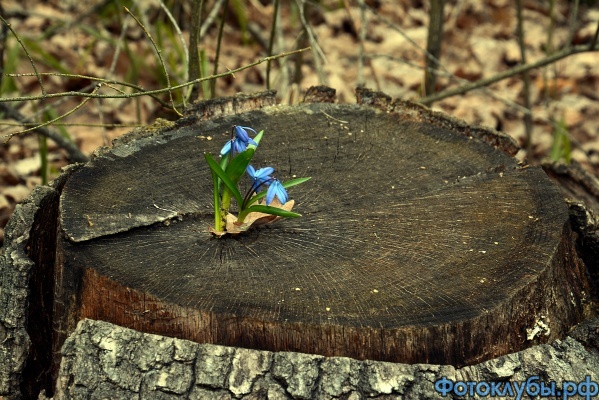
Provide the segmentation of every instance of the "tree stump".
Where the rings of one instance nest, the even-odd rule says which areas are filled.
[[[289,107],[275,106],[273,93],[213,101],[197,105],[187,117],[175,123],[159,123],[118,140],[112,148],[97,151],[92,162],[70,168],[46,193],[41,209],[36,211],[26,247],[4,252],[3,269],[20,265],[25,275],[30,274],[28,303],[15,305],[13,321],[1,314],[6,338],[32,338],[28,364],[7,361],[2,388],[8,393],[25,378],[42,382],[30,392],[51,386],[60,362],[62,344],[83,318],[102,320],[140,331],[199,342],[272,351],[286,351],[394,362],[469,365],[562,337],[582,316],[582,304],[590,291],[584,266],[576,252],[566,205],[558,189],[539,168],[519,164],[512,156],[518,148],[507,136],[482,128],[475,128],[414,104],[398,101],[367,90],[358,90],[358,105],[315,103]],[[253,162],[256,167],[274,165],[279,180],[312,175],[311,181],[289,191],[302,218],[278,221],[234,237],[214,238],[209,232],[212,222],[212,182],[202,152],[218,153],[235,124],[266,130]],[[2,288],[21,287],[3,281]],[[2,305],[10,303],[3,291]],[[3,343],[5,355],[13,350]]]

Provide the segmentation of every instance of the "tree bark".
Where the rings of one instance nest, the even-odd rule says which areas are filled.
[[[564,381],[583,382],[586,378],[599,383],[599,320],[592,321],[578,328],[566,338],[467,367],[459,368],[449,365],[403,364],[286,352],[272,352],[205,344],[147,334],[98,321],[83,320],[63,348],[63,360],[57,385],[56,400],[79,398],[216,399],[254,399],[258,398],[279,399],[355,399],[374,398],[397,399],[461,399],[460,390],[450,390],[442,397],[443,392],[435,389],[435,383],[439,381],[438,388],[449,389],[449,383],[474,381],[499,384],[499,390],[503,392],[508,384],[524,382],[531,377],[539,377],[535,384],[555,382],[560,389]]]
[[[569,328],[581,320],[590,291],[586,268],[575,250],[575,238],[562,195],[540,168],[520,165],[511,157],[518,149],[508,136],[489,130],[470,126],[415,104],[392,100],[383,94],[362,89],[358,91],[358,105],[306,104],[290,107],[275,107],[273,93],[201,102],[177,123],[161,122],[121,138],[111,149],[100,149],[89,164],[72,166],[52,187],[39,189],[29,208],[25,203],[8,229],[2,264],[0,323],[5,339],[0,345],[0,395],[17,396],[51,389],[60,361],[64,362],[62,376],[77,375],[60,383],[64,389],[90,377],[101,364],[65,370],[73,344],[86,335],[76,325],[89,317],[145,332],[206,343],[263,350],[264,373],[270,366],[266,351],[311,353],[314,360],[334,356],[408,363],[471,365],[542,343],[564,338]],[[267,130],[256,155],[256,167],[274,165],[277,178],[313,176],[310,182],[289,191],[303,218],[279,221],[234,238],[215,239],[211,235],[211,182],[201,152],[218,153],[234,124]],[[145,368],[162,380],[165,364]],[[320,96],[312,92],[310,98],[331,100],[330,90]],[[71,344],[60,351],[67,337],[74,334]]]

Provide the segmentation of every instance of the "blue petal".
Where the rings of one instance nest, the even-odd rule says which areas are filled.
[[[231,151],[231,146],[232,140],[228,140],[226,144],[223,147],[220,152],[221,156],[225,156],[227,154]]]
[[[246,132],[244,127],[239,126],[235,126],[235,129],[234,127],[236,137],[242,141],[247,143],[250,139],[248,133]]]
[[[235,139],[233,143],[233,148],[234,146],[235,153],[240,153],[246,150],[247,146],[247,144],[241,140],[237,139]]]
[[[252,144],[258,147],[258,143],[253,140],[249,135],[246,130],[250,130],[251,131],[255,134],[257,134],[255,130],[249,127],[235,126],[234,131],[235,129],[235,134],[237,139],[241,141],[247,146],[247,144]]]
[[[248,165],[246,169],[246,171],[248,174],[252,179],[256,179],[256,172],[253,166],[249,165]]]
[[[272,185],[270,185],[267,191],[266,198],[266,205],[270,205],[270,204],[274,198],[276,189],[276,187],[273,183]]]
[[[253,132],[254,134],[258,134],[257,133],[253,128],[249,127],[239,127],[242,129],[245,131],[245,130],[249,130]],[[247,135],[247,132],[246,133]]]
[[[254,179],[262,180],[266,180],[274,171],[274,168],[270,167],[266,167],[258,170],[257,170],[253,176]]]
[[[266,205],[270,204],[276,195],[283,206],[288,200],[288,194],[283,186],[279,181],[275,179],[271,184],[267,192],[266,199]]]
[[[276,194],[280,201],[283,206],[288,200],[288,195],[285,189],[279,180],[275,181],[273,185],[276,186]]]

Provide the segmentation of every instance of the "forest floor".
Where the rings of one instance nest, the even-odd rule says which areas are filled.
[[[305,10],[305,19],[318,46],[307,52],[272,62],[270,85],[283,105],[298,103],[309,86],[323,84],[337,89],[338,103],[355,103],[354,89],[359,83],[397,98],[417,101],[421,98],[428,22],[427,2],[415,0],[371,0],[362,15],[357,0],[312,2]],[[82,75],[107,78],[142,86],[145,90],[163,88],[168,84],[151,42],[137,23],[114,1],[28,1],[2,0],[3,16],[22,40],[39,72],[77,74],[81,77],[43,76],[43,85],[47,93],[90,90],[91,80]],[[551,156],[573,159],[595,175],[599,174],[599,53],[583,52],[531,71],[530,101],[533,121],[530,152],[521,151],[517,156],[535,165]],[[520,63],[515,2],[506,0],[450,0],[446,4],[440,75],[436,88],[437,92],[509,70]],[[86,155],[136,126],[148,124],[158,117],[173,119],[176,115],[149,96],[113,99],[94,99],[50,128],[72,139]],[[584,1],[575,17],[572,1],[557,1],[552,12],[547,1],[525,0],[523,11],[527,63],[533,63],[569,46],[590,44],[596,32],[599,15],[598,1]],[[523,76],[515,75],[483,88],[434,102],[431,107],[475,125],[485,125],[508,133],[521,145],[526,143],[523,109]],[[274,9],[272,2],[253,0],[245,2],[231,1],[226,15],[218,67],[218,73],[247,65],[267,56]],[[40,150],[44,145],[35,133],[24,133],[0,146],[0,244],[4,227],[13,210],[43,178]],[[186,81],[185,48],[158,1],[128,5],[154,39],[163,56],[172,85]],[[282,2],[273,53],[277,54],[310,45],[309,35],[302,34],[302,18],[293,2]],[[267,84],[266,62],[216,81],[216,97],[266,90]],[[67,96],[58,98],[4,103],[35,121],[46,121],[76,108],[83,98]],[[4,73],[32,73],[32,64],[10,30],[4,45]],[[31,76],[3,76],[0,95],[4,98],[41,95],[38,78]],[[207,24],[200,44],[212,72],[221,18],[219,14]],[[166,1],[166,5],[188,44],[191,2]],[[47,180],[55,178],[69,161],[66,152],[49,140],[47,144]],[[0,137],[23,128],[0,115]],[[117,85],[104,85],[101,94],[118,94]],[[205,21],[219,0],[206,1]],[[173,94],[177,103],[187,93],[181,89]],[[561,135],[569,140],[554,140]],[[360,65],[361,51],[365,62]],[[166,93],[161,99],[168,102]]]

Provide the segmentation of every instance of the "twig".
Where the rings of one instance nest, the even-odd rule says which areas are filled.
[[[211,9],[207,16],[204,20],[199,30],[199,36],[200,38],[204,37],[207,31],[214,22],[223,4],[223,0],[219,0]]]
[[[130,98],[163,93],[183,88],[203,82],[211,79],[215,79],[227,76],[233,75],[238,72],[248,69],[268,61],[304,52],[311,49],[310,47],[304,48],[282,53],[272,56],[263,58],[249,64],[229,71],[206,77],[200,78],[177,85],[159,89],[127,94],[117,94],[105,95],[73,91],[48,94],[45,96],[27,96],[7,98],[0,98],[0,103],[9,102],[18,102],[44,99],[62,97],[78,97],[101,98]]]
[[[160,6],[165,13],[167,17],[171,23],[174,29],[178,36],[182,46],[184,55],[184,64],[187,69],[189,66],[189,53],[186,41],[180,28],[175,19],[170,11],[166,6],[162,0],[158,0]],[[185,96],[182,96],[183,102],[183,107],[186,108],[186,100]],[[185,71],[185,77],[189,74]]]
[[[385,17],[379,14],[376,10],[371,7],[367,5],[367,9],[372,13],[380,20],[384,22],[389,27],[397,32],[416,48],[424,53],[427,59],[434,61],[438,67],[449,74],[453,76],[441,63],[436,57],[416,43],[413,39],[391,21]]]
[[[58,127],[84,127],[107,128],[135,128],[143,126],[142,124],[134,123],[91,123],[75,122],[71,123],[67,122],[62,122],[58,123],[54,123],[51,125]],[[0,123],[0,125],[7,126],[20,126],[35,127],[39,126],[39,122],[26,122],[24,121],[10,122],[9,121]]]
[[[13,137],[17,135],[35,130],[44,127],[64,118],[70,115],[85,105],[92,97],[89,97],[84,99],[81,103],[69,111],[53,119],[40,124],[34,127],[26,129],[21,131],[15,132],[9,135],[5,143],[9,141]],[[102,83],[98,83],[96,87],[92,92],[93,95],[96,92],[102,87]]]
[[[189,61],[189,53],[186,41],[180,28],[175,19],[170,11],[166,6],[162,0],[158,0],[161,8],[165,13],[172,25],[179,38],[180,41],[183,48],[185,65],[187,66]]]
[[[568,37],[566,42],[566,46],[571,46],[575,34],[578,18],[579,4],[579,0],[574,0],[574,3],[570,15],[569,28]]]
[[[4,23],[0,28],[0,89],[2,86],[2,82],[4,74],[4,53],[6,48],[8,28]],[[0,15],[4,14],[4,10],[0,2]],[[0,91],[0,95],[2,94]]]
[[[547,42],[544,51],[547,56],[551,55],[554,51],[553,50],[553,37],[555,22],[555,0],[549,0],[549,8],[548,12],[549,20],[549,26],[547,29]],[[549,89],[548,76],[547,69],[543,69],[542,73],[543,81],[543,94],[542,99],[546,102],[550,94]]]
[[[521,59],[521,64],[526,64],[527,62],[524,36],[523,21],[523,15],[522,11],[523,7],[522,0],[517,0],[517,37],[520,49]],[[524,122],[526,139],[525,148],[528,155],[532,147],[532,114],[527,112],[524,116]],[[527,110],[531,110],[530,91],[530,76],[527,70],[522,73],[522,76],[524,84],[523,93],[524,106]]]
[[[225,22],[227,14],[228,6],[228,0],[220,0],[219,3],[221,6],[224,2],[223,16],[222,14],[221,22],[219,28],[215,58],[214,62],[213,75],[217,74],[222,40]],[[216,80],[212,80],[210,83],[210,92],[211,98],[214,98],[216,94]]]
[[[532,115],[531,110],[526,108],[519,104],[511,100],[505,98],[486,87],[480,87],[479,89],[489,96],[503,103],[521,113],[524,115]],[[401,62],[407,65],[420,70],[424,69],[423,66],[413,63],[405,59],[384,54],[371,54],[369,58],[387,58],[394,61]],[[450,73],[439,70],[436,71],[439,76],[445,76],[449,78],[457,78]],[[557,123],[550,119],[536,116],[548,124],[557,128]],[[582,145],[568,133],[570,141],[582,149]],[[469,81],[465,79],[459,79],[459,82],[469,83]]]
[[[279,74],[278,78],[281,83],[278,87],[280,95],[282,99],[287,99],[290,91],[291,81],[291,68],[289,63],[282,62],[278,61],[277,63],[279,68]],[[283,31],[283,27],[281,23],[278,22],[276,32],[277,47],[278,51],[283,51],[286,45]],[[279,10],[279,21],[281,17]]]
[[[597,43],[599,36],[599,21],[598,21],[596,30],[592,40],[589,46],[589,50],[590,50],[594,49],[597,44]]]
[[[45,95],[46,93],[41,77],[32,58],[27,49],[21,40],[19,36],[12,28],[10,23],[8,23],[0,14],[0,20],[2,21],[15,37],[18,42],[21,46],[26,54],[28,58],[37,77],[40,87],[41,87],[42,95]]]
[[[274,42],[276,34],[277,21],[278,21],[280,13],[280,0],[275,0],[274,6],[273,17],[268,48],[268,56],[271,56],[274,46]],[[269,91],[271,87],[270,84],[270,78],[271,62],[269,61],[266,66],[266,87]]]
[[[142,29],[148,38],[151,42],[156,52],[163,70],[166,79],[167,85],[170,89],[171,88],[169,75],[160,50],[154,40],[151,34],[136,16],[130,12],[130,10],[126,7],[124,7],[125,11],[131,16]],[[173,111],[175,111],[181,118],[183,115],[177,109],[174,103],[171,89],[168,92]]]
[[[125,43],[125,35],[127,30],[127,26],[129,21],[130,20],[126,19],[122,23],[121,32],[119,38],[116,43],[116,46],[111,63],[107,77],[113,74],[116,68],[117,61],[120,54],[123,43]],[[117,10],[120,9],[120,5],[120,1],[117,0],[116,3],[119,7]],[[117,15],[120,20],[121,13],[117,11]]]
[[[201,78],[200,71],[200,65],[199,42],[201,35],[200,29],[203,4],[203,0],[194,0],[192,3],[190,33],[190,48],[188,70],[188,81],[194,81]],[[192,101],[199,99],[200,87],[199,83],[197,84],[193,84],[190,91],[188,99]]]
[[[320,83],[326,85],[328,81],[323,69],[323,60],[326,65],[328,62],[324,53],[320,47],[312,31],[312,30],[305,17],[305,10],[304,8],[306,3],[305,0],[295,0],[299,10],[300,21],[308,38],[309,42],[314,54],[314,58],[315,66],[319,79]]]
[[[361,17],[360,31],[358,35],[359,39],[358,56],[358,80],[357,82],[358,86],[362,86],[365,84],[364,71],[364,63],[365,59],[364,48],[364,43],[366,39],[366,16],[365,9],[366,5],[364,0],[357,0],[360,8],[360,19]]]
[[[259,24],[249,20],[246,27],[247,31],[254,40],[264,51],[268,51],[269,43],[263,35],[263,28]]]
[[[563,49],[563,50],[552,54],[542,59],[530,64],[520,65],[491,77],[472,82],[456,88],[450,89],[428,96],[422,97],[419,101],[423,104],[428,105],[436,101],[459,94],[463,94],[472,90],[487,86],[512,76],[520,74],[527,71],[545,66],[572,55],[592,51],[590,52],[598,51],[599,49],[595,48],[590,49],[585,45],[581,45]]]
[[[436,82],[437,76],[435,71],[440,63],[439,59],[441,52],[443,29],[444,8],[445,0],[430,0],[429,23],[427,41],[427,54],[429,54],[433,57],[426,57],[426,65],[424,85],[424,93],[429,96],[435,92]]]
[[[53,130],[50,130],[45,127],[34,128],[35,133],[45,136],[51,139],[59,146],[67,151],[70,160],[74,162],[86,162],[90,159],[82,153],[78,147],[74,143]],[[0,103],[0,110],[9,118],[22,123],[28,119],[19,112],[19,111],[9,105]]]
[[[52,76],[72,78],[79,79],[83,79],[95,81],[100,82],[120,93],[124,94],[123,91],[116,88],[111,85],[120,85],[138,90],[144,93],[144,88],[138,85],[133,84],[126,82],[103,78],[85,75],[51,72],[47,72],[39,74],[42,76]],[[15,77],[15,78],[32,76],[36,75],[33,73],[11,73],[5,75],[8,77]],[[169,108],[169,105],[157,96],[154,95],[150,95],[153,99],[160,103],[164,107]],[[95,86],[92,84],[83,89],[92,88]]]

